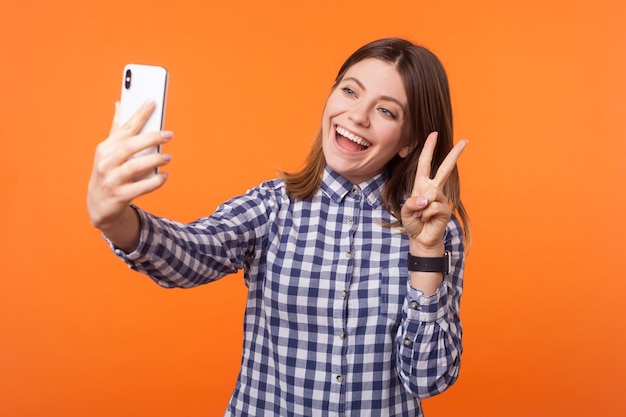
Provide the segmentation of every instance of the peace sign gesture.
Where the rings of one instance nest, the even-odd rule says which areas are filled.
[[[447,197],[443,192],[443,188],[455,166],[468,141],[463,139],[453,147],[439,167],[434,178],[430,179],[432,157],[437,143],[437,132],[432,132],[427,138],[419,158],[416,175],[411,195],[407,200],[401,210],[402,223],[410,239],[412,253],[417,256],[428,256],[429,252],[441,252],[434,256],[442,256],[443,236],[447,224],[452,214],[452,210]]]

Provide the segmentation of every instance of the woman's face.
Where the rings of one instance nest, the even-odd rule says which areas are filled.
[[[391,63],[373,58],[368,58],[357,63],[348,69],[327,100],[322,121],[322,143],[324,155],[327,163],[332,169],[355,184],[365,181],[382,172],[388,162],[397,154],[405,158],[410,150],[408,142],[402,139],[402,127],[407,116],[407,99],[402,78]]]

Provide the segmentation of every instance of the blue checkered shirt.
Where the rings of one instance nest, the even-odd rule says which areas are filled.
[[[450,220],[444,236],[446,249],[451,252],[452,269],[434,295],[426,296],[410,286],[407,268],[408,238],[395,229],[381,225],[393,220],[382,204],[381,195],[386,178],[384,173],[356,187],[327,167],[319,192],[309,200],[296,200],[287,195],[282,180],[269,181],[219,206],[213,214],[190,224],[183,224],[156,217],[137,208],[141,221],[141,244],[131,255],[115,250],[132,268],[146,274],[163,287],[196,287],[243,269],[248,293],[244,320],[243,353],[240,372],[225,416],[422,416],[421,399],[440,393],[455,382],[458,375],[462,348],[459,313],[464,261],[462,230],[456,218]]]

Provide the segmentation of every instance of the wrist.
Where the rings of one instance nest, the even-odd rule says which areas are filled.
[[[118,218],[101,225],[98,229],[102,232],[113,245],[127,253],[131,252],[138,246],[140,238],[140,226],[141,222],[138,214],[136,210],[129,206],[127,206]]]
[[[414,256],[421,257],[440,257],[444,255],[445,251],[445,246],[443,240],[434,245],[430,246],[426,246],[418,242],[411,241],[409,247],[410,254]]]

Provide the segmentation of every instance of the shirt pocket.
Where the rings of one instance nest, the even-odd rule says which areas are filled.
[[[406,297],[408,276],[400,266],[394,266],[381,270],[380,275],[380,309],[379,313],[381,317],[385,317],[388,324],[397,328],[402,317],[402,308]]]

